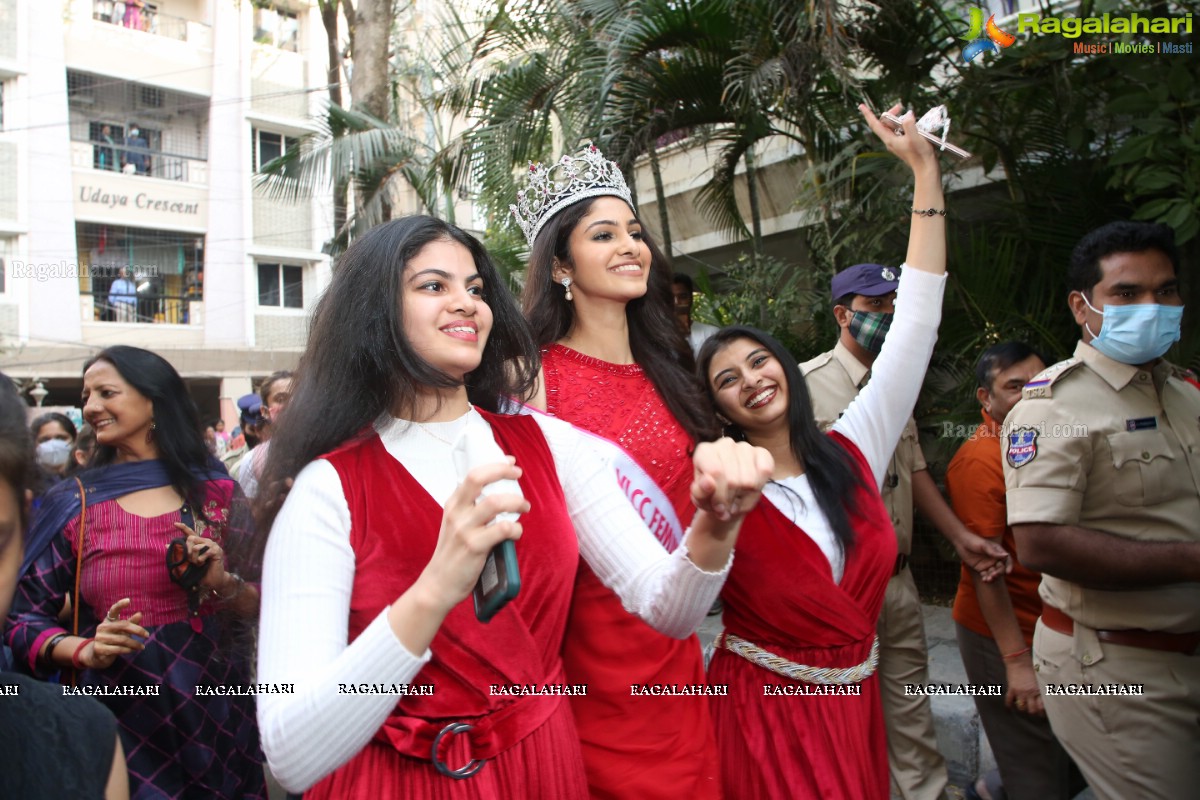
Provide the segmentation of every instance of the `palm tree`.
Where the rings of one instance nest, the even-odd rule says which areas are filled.
[[[452,38],[438,59],[446,83],[436,98],[437,107],[470,121],[469,126],[437,157],[448,179],[456,185],[472,187],[478,202],[496,217],[503,217],[517,190],[513,174],[535,161],[546,160],[564,146],[571,147],[594,134],[599,103],[598,71],[605,58],[592,22],[571,0],[534,0],[522,3],[499,2],[480,20],[464,19],[458,11],[448,7],[446,26]]]

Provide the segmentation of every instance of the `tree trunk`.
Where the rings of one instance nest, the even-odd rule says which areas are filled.
[[[342,59],[338,44],[338,24],[339,0],[319,0],[319,7],[326,34],[328,64],[327,71],[327,80],[330,105],[341,107],[343,103],[341,85],[341,73]],[[332,193],[334,239],[339,239],[347,220],[347,204],[348,180],[342,177],[334,177]]]
[[[652,139],[649,143],[648,151],[654,184],[658,208],[662,250],[670,260],[672,256],[672,244],[669,217],[664,186],[655,143]]]
[[[744,157],[746,168],[747,191],[751,218],[752,239],[751,260],[752,268],[757,276],[761,266],[761,258],[763,251],[762,233],[757,181],[755,173],[755,163],[752,145],[746,149]],[[759,323],[760,328],[766,329],[767,325],[766,303],[763,303]]]
[[[393,0],[358,0],[357,7],[353,13],[352,46],[353,68],[350,81],[350,91],[353,109],[364,111],[384,121],[389,118],[389,43],[394,20]]]
[[[348,0],[342,0],[350,27],[351,51],[353,66],[350,78],[350,90],[352,109],[368,113],[377,119],[387,121],[390,116],[389,48],[394,18],[393,0],[357,0],[357,7],[351,6]],[[357,191],[355,197],[356,216],[361,215],[363,199]]]

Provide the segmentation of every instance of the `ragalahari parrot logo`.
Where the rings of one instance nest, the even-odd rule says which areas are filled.
[[[970,9],[970,29],[967,35],[961,38],[969,43],[962,50],[963,61],[969,62],[987,49],[996,54],[1003,48],[1009,47],[1016,41],[1016,37],[1000,29],[995,22],[994,14],[988,18],[985,26],[983,22],[983,12],[981,8],[976,7]]]

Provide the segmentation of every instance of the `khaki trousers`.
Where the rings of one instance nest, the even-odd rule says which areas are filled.
[[[1085,787],[1082,776],[1054,735],[1048,720],[1007,708],[1003,696],[974,696],[974,701],[981,721],[997,763],[1008,800],[1070,800]],[[1006,666],[995,640],[978,634],[956,623],[956,631],[960,652],[968,679],[974,685],[1001,685],[1007,690]]]
[[[1077,625],[1073,637],[1048,629],[1039,619],[1034,638],[1034,661],[1051,725],[1060,742],[1076,762],[1099,800],[1164,800],[1196,796],[1200,784],[1200,655],[1185,655],[1099,642],[1094,631]],[[1087,685],[1142,685],[1144,696],[1052,696],[1048,686]]]
[[[890,771],[894,792],[905,800],[936,800],[943,798],[948,779],[945,762],[937,747],[930,702],[926,695],[905,695],[905,684],[928,684],[928,655],[919,596],[910,570],[906,568],[890,580],[877,628],[880,644],[880,663],[878,669],[887,736]]]

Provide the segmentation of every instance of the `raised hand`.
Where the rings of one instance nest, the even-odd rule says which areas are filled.
[[[698,508],[725,522],[744,516],[757,504],[763,487],[771,475],[774,468],[773,458],[767,450],[728,438],[698,445],[693,456],[694,476],[691,492],[693,501]]]
[[[493,521],[501,513],[524,514],[531,506],[523,497],[513,494],[491,494],[480,497],[484,486],[499,480],[518,480],[522,473],[511,456],[504,461],[475,467],[468,472],[463,482],[446,501],[438,541],[433,555],[416,583],[446,613],[470,594],[482,570],[485,558],[495,546],[506,539],[517,540],[521,537],[522,527],[519,521]]]
[[[860,104],[859,111],[872,130],[883,142],[887,149],[907,164],[916,174],[920,169],[931,167],[938,169],[937,154],[934,145],[918,133],[916,119],[911,111],[904,112],[900,104],[893,106],[887,113],[900,119],[903,127],[903,135],[881,122],[864,104]]]

